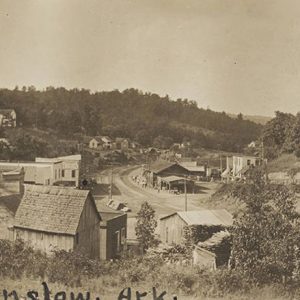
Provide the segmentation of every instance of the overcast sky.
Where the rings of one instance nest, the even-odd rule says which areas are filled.
[[[162,95],[168,94],[172,99],[185,98],[198,101],[200,107],[226,112],[272,116],[275,110],[294,113],[300,110],[300,0],[117,0],[0,0],[0,86],[11,88],[16,86],[33,85],[40,89],[49,86],[63,86],[67,88],[87,88],[93,90],[122,90],[132,87]]]

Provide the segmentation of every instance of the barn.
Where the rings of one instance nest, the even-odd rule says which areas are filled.
[[[233,217],[227,210],[223,209],[211,210],[204,209],[197,211],[184,211],[176,212],[172,214],[160,218],[160,236],[162,242],[170,245],[175,244],[182,244],[184,240],[184,231],[185,227],[189,226],[193,226],[210,228],[210,231],[213,233],[223,230],[229,227],[233,224]],[[201,237],[200,235],[199,240],[205,240],[205,236]]]
[[[78,250],[92,258],[99,258],[100,248],[100,242],[99,231],[101,218],[98,212],[93,198],[91,194],[88,190],[79,190],[65,187],[51,186],[25,185],[25,191],[20,204],[16,212],[14,223],[14,240],[21,239],[31,244],[35,248],[50,254],[52,250],[57,249],[68,250]]]

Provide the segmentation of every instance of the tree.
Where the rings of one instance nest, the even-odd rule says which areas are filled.
[[[138,241],[140,242],[143,248],[143,250],[146,250],[151,247],[157,245],[157,241],[154,234],[155,230],[157,226],[157,222],[155,219],[155,213],[154,209],[150,206],[148,202],[144,202],[141,206],[140,210],[137,214],[137,223],[135,229]]]
[[[295,195],[287,186],[281,185],[270,185],[265,182],[262,170],[253,170],[250,175],[249,182],[243,185],[237,185],[232,193],[239,198],[245,201],[246,207],[243,213],[235,220],[232,232],[233,240],[232,257],[236,268],[242,272],[256,284],[261,284],[273,282],[280,282],[284,279],[291,279],[299,269],[300,254],[299,224],[299,216],[295,210]]]

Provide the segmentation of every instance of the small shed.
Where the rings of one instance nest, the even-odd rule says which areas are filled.
[[[176,212],[172,214],[160,218],[160,235],[162,243],[171,244],[182,244],[184,240],[184,230],[186,226],[194,226],[211,227],[213,233],[219,231],[223,230],[228,227],[232,226],[233,222],[233,217],[227,210],[223,209],[212,210],[202,209],[204,210],[192,211],[184,211]],[[206,238],[200,236],[198,240],[202,240]]]
[[[211,238],[210,238],[203,242],[199,242],[195,247],[193,251],[193,265],[199,265],[203,267],[207,267],[211,269],[215,269],[222,266],[228,266],[228,264],[231,252],[231,248],[230,233],[226,230],[215,233]]]
[[[126,245],[127,229],[127,214],[121,211],[116,211],[106,205],[99,199],[96,203],[98,211],[101,215],[100,230],[100,259],[104,260],[108,260],[118,258],[125,249]]]
[[[101,219],[91,193],[87,190],[77,190],[73,188],[50,186],[25,185],[25,191],[15,216],[14,225],[14,240],[21,239],[31,244],[34,248],[50,254],[52,250],[58,249],[67,250],[78,250],[93,258],[98,258],[100,245],[99,238],[99,226]]]

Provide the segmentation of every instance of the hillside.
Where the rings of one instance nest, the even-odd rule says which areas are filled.
[[[233,119],[226,114],[203,109],[197,107],[197,102],[184,99],[171,100],[168,96],[162,97],[156,94],[144,93],[135,89],[129,89],[122,92],[116,90],[108,92],[100,92],[92,93],[87,90],[56,88],[50,87],[43,91],[38,91],[33,87],[25,88],[21,90],[17,89],[13,90],[4,89],[0,90],[0,108],[14,108],[17,113],[17,121],[19,126],[31,128],[35,127],[44,130],[52,130],[63,136],[70,137],[75,134],[90,135],[105,134],[115,137],[126,137],[131,138],[145,146],[152,145],[155,139],[163,140],[165,145],[169,146],[174,142],[190,141],[194,145],[208,148],[239,152],[245,145],[259,136],[262,126],[250,121],[241,119]]]
[[[256,115],[243,115],[243,119],[246,120],[248,120],[261,125],[264,125],[272,119],[272,117]],[[239,115],[232,114],[228,114],[229,116],[233,118],[237,118],[238,116]]]

